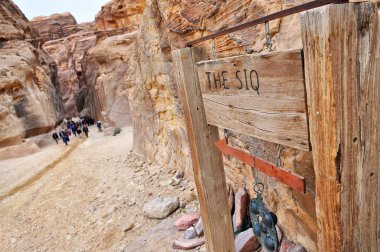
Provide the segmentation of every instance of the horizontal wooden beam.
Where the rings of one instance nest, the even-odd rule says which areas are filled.
[[[256,169],[288,186],[301,193],[305,193],[305,178],[299,175],[292,172],[276,166],[270,163],[249,154],[241,150],[239,150],[230,146],[226,143],[226,139],[223,139],[216,143],[217,148],[225,155],[229,155],[250,166],[254,169]]]
[[[306,151],[310,150],[308,127],[306,111],[306,102],[302,55],[300,50],[280,52],[265,54],[253,54],[199,62],[196,64],[208,123],[214,125],[240,133],[256,137],[261,139]]]

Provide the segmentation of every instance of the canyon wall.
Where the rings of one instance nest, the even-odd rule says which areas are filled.
[[[135,55],[134,55],[136,39],[136,31],[126,32],[126,34],[124,29],[122,34],[111,36],[104,34],[99,39],[95,47],[90,49],[82,62],[83,74],[80,84],[81,90],[79,99],[82,99],[84,111],[89,114],[94,118],[98,119],[104,122],[105,126],[111,126],[120,127],[132,124],[132,118],[129,107],[127,89],[132,85],[136,64]]]
[[[134,86],[137,66],[136,49],[137,31],[145,4],[145,1],[117,0],[106,4],[96,16],[96,34],[97,40],[96,45],[88,51],[82,63],[83,75],[80,81],[80,92],[78,104],[83,104],[83,111],[90,114],[94,118],[104,121],[106,126],[113,126],[120,127],[132,124],[132,115],[129,107],[128,94],[128,90]]]
[[[46,41],[59,39],[70,35],[78,31],[77,23],[74,17],[69,13],[67,12],[62,14],[55,14],[48,16],[42,16],[34,17],[31,21],[33,27],[37,30],[39,35]]]
[[[137,0],[138,1],[122,0],[111,1],[102,7],[101,11],[97,14],[95,20],[96,26],[99,31],[104,30],[109,30],[127,27],[133,27],[137,28],[140,24],[141,16],[145,6],[145,1]]]
[[[64,110],[66,116],[73,116],[78,115],[78,105],[79,105],[79,113],[84,104],[78,104],[77,103],[80,90],[79,85],[79,80],[82,75],[82,70],[81,63],[86,51],[96,45],[96,41],[95,28],[94,23],[77,24],[75,18],[69,13],[64,13],[62,14],[56,14],[46,17],[39,17],[33,18],[31,22],[34,28],[38,31],[40,38],[43,44],[42,47],[54,60],[57,64],[58,68],[58,77],[60,81],[60,93],[62,97]]]
[[[62,120],[63,111],[59,94],[59,83],[57,75],[57,67],[53,60],[43,51],[37,47],[37,34],[31,26],[29,22],[24,15],[12,1],[8,0],[4,0],[0,2],[0,130],[0,147],[18,144],[24,138],[47,132]]]

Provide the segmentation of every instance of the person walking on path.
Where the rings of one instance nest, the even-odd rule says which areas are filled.
[[[67,136],[66,132],[62,130],[60,133],[60,137],[61,137],[65,145],[68,145],[69,140],[70,141],[68,136]]]
[[[100,120],[98,120],[97,123],[97,127],[100,133],[101,131],[102,133],[102,125]]]
[[[81,136],[82,132],[81,128],[79,125],[77,128],[77,133],[79,137],[80,139],[82,135]]]
[[[59,136],[57,131],[55,130],[52,135],[52,137],[55,141],[57,145],[58,144],[58,140]]]
[[[76,131],[75,126],[73,121],[71,121],[70,124],[70,128],[72,132],[75,136],[76,138]]]
[[[89,130],[87,124],[83,124],[83,131],[85,134],[88,139],[88,134]]]

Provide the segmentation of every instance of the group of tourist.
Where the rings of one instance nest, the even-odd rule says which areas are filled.
[[[52,137],[58,145],[58,139],[62,139],[63,143],[67,145],[70,140],[70,138],[72,134],[76,137],[82,138],[82,134],[83,132],[87,139],[89,136],[89,125],[93,125],[93,119],[89,118],[83,118],[81,117],[80,119],[75,121],[71,118],[67,118],[64,124],[66,124],[60,130],[56,129],[54,131],[52,135]],[[100,121],[97,122],[97,127],[100,132],[102,127],[102,126]]]

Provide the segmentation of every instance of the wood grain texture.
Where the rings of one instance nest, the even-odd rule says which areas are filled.
[[[380,85],[379,68],[376,72],[376,54],[379,44],[379,29],[376,3],[362,3],[360,4],[350,4],[330,5],[309,11],[301,15],[302,31],[305,55],[306,84],[307,90],[310,132],[316,178],[316,203],[318,223],[318,251],[378,251],[379,243],[379,205],[378,201],[379,185],[380,144],[379,117]]]
[[[192,161],[194,173],[194,177],[197,189],[206,240],[207,251],[214,252],[235,252],[235,247],[231,217],[226,192],[227,190],[225,178],[223,159],[221,154],[213,144],[219,140],[219,135],[218,128],[214,126],[209,126],[207,122],[195,62],[205,58],[206,54],[202,48],[187,48],[174,51],[172,53],[176,71],[176,76],[181,100],[183,105],[186,125],[192,156]]]
[[[307,120],[304,78],[301,51],[278,52],[264,55],[245,55],[197,63],[197,67],[208,123],[240,133],[303,150],[308,151],[310,147]]]

